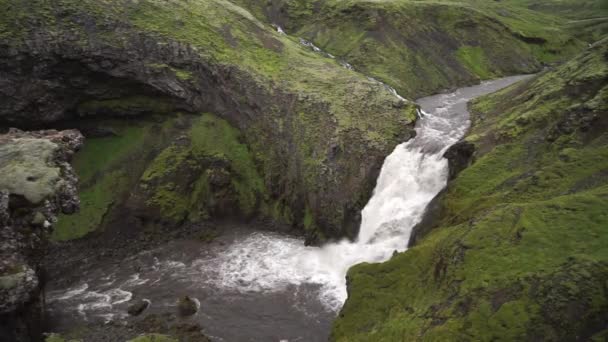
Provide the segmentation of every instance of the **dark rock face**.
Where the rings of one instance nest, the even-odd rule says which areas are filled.
[[[453,180],[458,174],[472,163],[473,159],[473,155],[475,152],[475,145],[467,141],[463,140],[453,145],[445,152],[444,157],[448,159],[449,167],[449,180]]]
[[[420,222],[413,227],[410,236],[408,243],[408,249],[414,246],[425,236],[434,228],[439,224],[442,210],[442,201],[445,194],[445,188],[435,196],[427,206]]]
[[[428,205],[421,221],[413,227],[408,244],[409,248],[413,246],[439,224],[443,207],[442,202],[446,192],[445,189],[438,193]],[[475,150],[475,145],[467,141],[463,140],[451,146],[444,154],[444,158],[448,159],[449,175],[448,181],[454,180],[459,173],[466,168],[473,162]]]
[[[52,130],[33,132],[25,132],[13,129],[0,138],[0,207],[0,319],[3,323],[0,327],[0,337],[13,341],[23,341],[38,340],[40,331],[41,311],[40,293],[43,281],[39,266],[45,253],[48,236],[59,212],[72,213],[78,209],[79,203],[76,191],[76,178],[69,163],[72,155],[83,144],[83,136],[77,131],[58,131]]]
[[[127,311],[129,315],[133,316],[137,316],[139,315],[150,306],[150,302],[146,300],[141,299],[143,300],[138,300],[136,301],[128,307]]]

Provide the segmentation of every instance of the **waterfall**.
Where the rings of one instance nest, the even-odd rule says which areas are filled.
[[[49,304],[55,310],[69,306],[84,318],[99,317],[105,321],[125,316],[125,306],[134,292],[144,295],[160,307],[174,302],[174,291],[192,292],[203,298],[211,291],[226,294],[228,303],[236,297],[235,309],[243,310],[251,298],[268,298],[271,306],[277,298],[290,298],[289,304],[293,310],[314,311],[314,305],[319,305],[325,313],[336,312],[341,308],[347,296],[345,275],[350,267],[361,262],[384,262],[396,252],[406,251],[412,228],[420,221],[429,202],[446,186],[448,174],[447,160],[443,156],[445,150],[464,136],[469,124],[467,106],[469,100],[483,94],[493,92],[525,77],[521,76],[486,82],[474,87],[462,88],[453,93],[428,97],[417,101],[421,108],[416,126],[416,137],[395,147],[394,151],[385,159],[372,196],[362,212],[362,220],[358,237],[355,241],[341,241],[318,247],[306,247],[301,239],[272,232],[242,232],[227,243],[210,248],[175,250],[168,248],[144,253],[132,257],[133,261],[79,275],[82,284],[66,290],[62,288],[48,293]],[[277,316],[261,316],[255,322],[274,321]],[[149,265],[132,273],[131,263]],[[207,301],[207,310],[213,310],[214,302]],[[219,311],[226,303],[222,302],[214,308]],[[156,257],[169,252],[169,257]],[[242,317],[237,314],[236,322]]]
[[[494,81],[485,82],[478,86],[460,89],[454,93],[439,95],[418,100],[422,109],[416,129],[417,137],[399,145],[385,160],[372,197],[363,210],[360,231],[356,242],[342,241],[319,247],[305,247],[300,240],[273,233],[255,233],[228,247],[213,263],[217,266],[214,278],[218,286],[246,291],[282,291],[290,287],[309,284],[318,286],[320,299],[330,309],[338,311],[347,297],[345,279],[348,268],[360,262],[380,262],[388,260],[395,251],[402,252],[406,250],[412,228],[420,221],[429,202],[447,185],[448,165],[443,155],[446,149],[463,137],[469,125],[466,103],[476,96],[495,91],[517,81],[523,77],[512,77]]]

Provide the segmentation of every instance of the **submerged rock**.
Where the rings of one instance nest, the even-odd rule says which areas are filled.
[[[150,306],[150,301],[145,299],[141,299],[136,301],[128,307],[127,311],[129,315],[133,316],[137,316],[139,315]]]
[[[196,301],[192,299],[188,296],[184,296],[179,299],[177,305],[177,311],[180,316],[190,316],[195,314],[198,310],[198,306]]]

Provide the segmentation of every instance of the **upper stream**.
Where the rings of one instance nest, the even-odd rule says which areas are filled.
[[[192,319],[201,323],[207,335],[218,341],[318,341],[327,340],[331,322],[346,299],[345,275],[350,266],[363,262],[381,262],[390,258],[394,251],[405,252],[413,225],[420,221],[427,205],[446,185],[448,173],[447,160],[442,157],[446,149],[463,137],[469,125],[467,102],[478,96],[496,91],[527,76],[515,76],[487,82],[450,93],[418,99],[423,112],[417,124],[415,138],[397,146],[385,160],[372,197],[362,212],[362,221],[358,240],[333,243],[320,247],[306,247],[300,239],[270,232],[258,232],[237,226],[210,245],[194,241],[175,241],[158,249],[141,253],[119,263],[105,264],[91,262],[69,276],[74,286],[66,290],[49,284],[47,299],[54,324],[59,330],[66,329],[75,322],[120,320],[126,317],[126,308],[131,298],[144,298],[152,302],[147,312],[165,312],[173,309],[179,296],[186,294],[198,299],[202,308]]]

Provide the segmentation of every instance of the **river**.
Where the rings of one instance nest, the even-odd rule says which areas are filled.
[[[346,299],[345,275],[349,267],[360,262],[381,262],[389,259],[393,253],[406,251],[412,227],[420,221],[427,205],[447,184],[448,166],[443,154],[446,149],[463,137],[469,125],[467,102],[476,97],[499,90],[528,76],[514,76],[459,89],[453,93],[431,96],[417,100],[423,111],[416,127],[417,137],[397,146],[384,162],[373,195],[363,211],[360,232],[356,241],[343,241],[319,247],[306,247],[300,239],[272,232],[256,231],[236,225],[210,244],[186,240],[174,241],[157,249],[137,254],[117,263],[88,263],[68,276],[72,285],[68,289],[50,282],[47,287],[47,302],[53,326],[58,332],[68,330],[75,325],[96,322],[124,322],[135,319],[127,316],[126,309],[131,299],[147,299],[152,304],[143,314],[173,311],[179,296],[188,295],[200,301],[200,311],[188,320],[202,324],[205,334],[217,341],[326,341],[329,334],[331,323]]]

